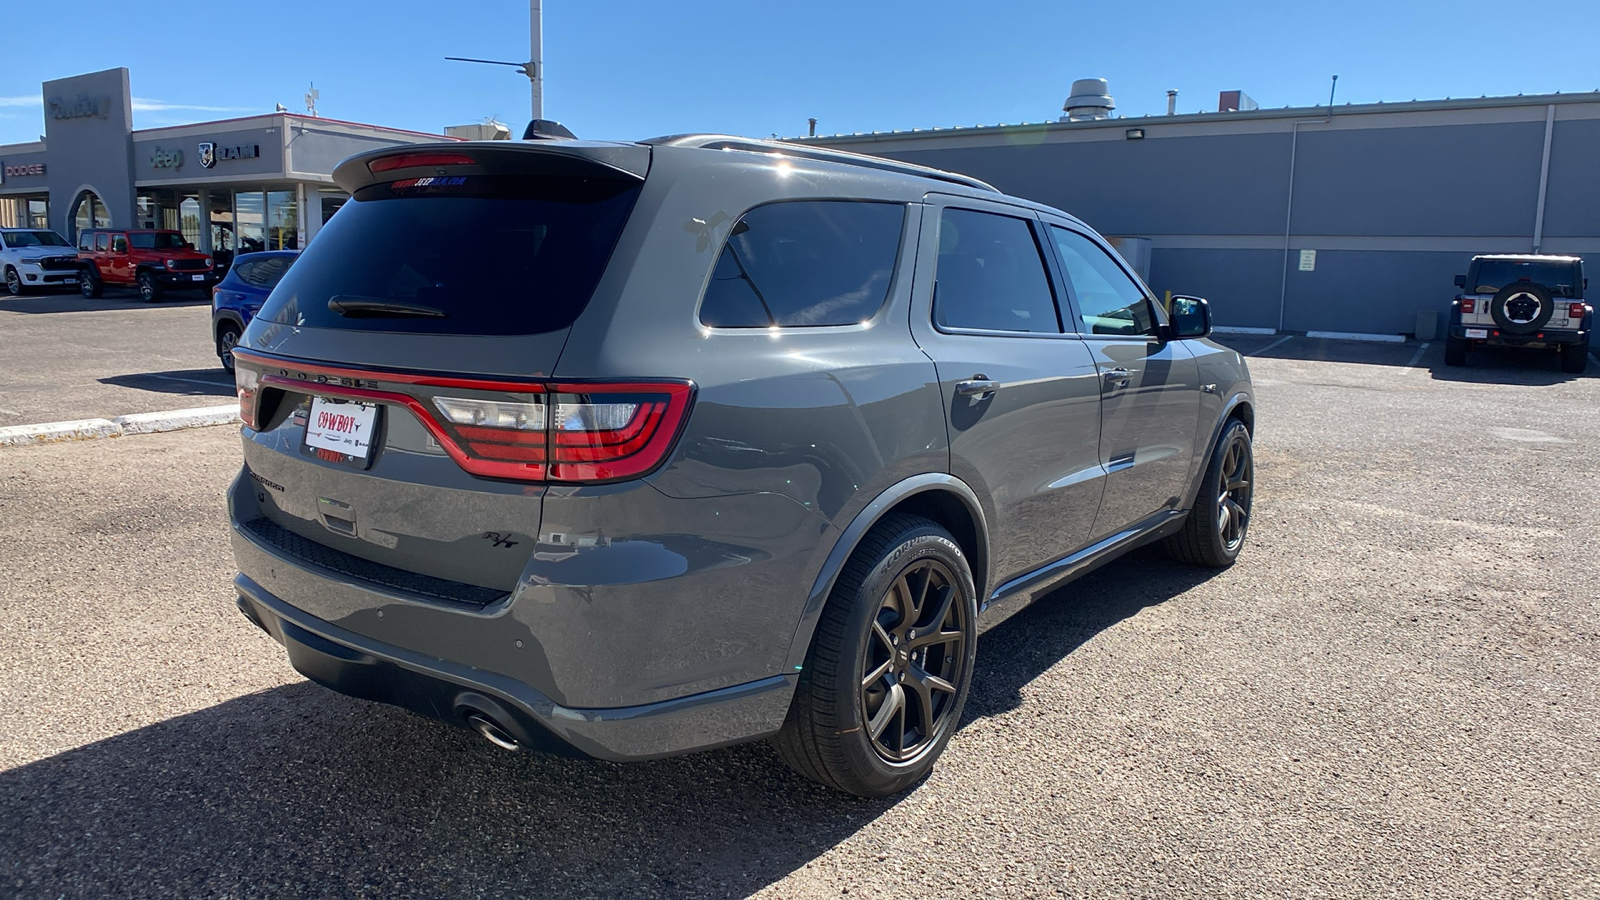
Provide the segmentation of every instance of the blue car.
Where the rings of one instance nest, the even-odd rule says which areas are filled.
[[[224,368],[231,372],[233,368],[232,351],[246,327],[299,254],[299,250],[279,250],[244,254],[236,257],[225,277],[213,288],[212,319],[216,351]]]

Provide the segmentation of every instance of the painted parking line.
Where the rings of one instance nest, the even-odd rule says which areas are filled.
[[[1408,362],[1402,372],[1407,372],[1414,371],[1430,346],[1429,342],[1423,342],[1416,352]]]
[[[1248,356],[1258,356],[1263,353],[1287,342],[1293,339],[1295,335],[1285,335],[1261,348],[1245,355]]]

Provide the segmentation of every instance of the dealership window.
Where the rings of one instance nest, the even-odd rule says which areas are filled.
[[[239,192],[234,195],[234,222],[235,248],[237,253],[258,252],[266,248],[266,202],[264,192]]]
[[[93,228],[106,228],[112,225],[110,214],[103,201],[94,192],[86,191],[78,195],[76,208],[73,218],[76,232]]]
[[[298,249],[298,211],[295,191],[274,191],[266,193],[266,239],[267,249],[273,250],[290,249]]]
[[[25,227],[40,229],[49,228],[49,220],[48,201],[43,199],[30,199],[26,201],[27,206]]]
[[[141,228],[157,228],[160,211],[160,206],[154,196],[142,194],[136,197],[135,209],[137,225]]]
[[[178,228],[182,233],[186,242],[195,247],[200,246],[201,226],[200,210],[201,208],[199,200],[196,196],[191,195],[183,198],[179,205],[179,215]]]
[[[231,203],[232,198],[230,193],[223,191],[213,191],[208,194],[209,211],[210,245],[209,251],[213,256],[219,268],[228,268],[235,250],[234,219]]]

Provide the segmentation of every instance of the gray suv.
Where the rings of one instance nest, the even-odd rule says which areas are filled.
[[[872,797],[904,790],[928,771],[956,728],[971,687],[978,633],[1049,590],[1134,547],[1162,539],[1178,558],[1209,567],[1231,565],[1245,540],[1251,508],[1254,396],[1243,359],[1211,341],[1206,301],[1180,296],[1166,310],[1093,229],[1060,211],[1007,196],[971,178],[860,155],[702,134],[628,143],[562,140],[409,146],[357,156],[338,166],[334,180],[353,195],[274,290],[235,350],[245,466],[229,492],[240,610],[285,647],[293,667],[326,687],[472,728],[493,743],[634,761],[769,737],[797,771],[842,790]]]

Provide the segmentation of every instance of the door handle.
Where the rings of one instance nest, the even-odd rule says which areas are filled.
[[[1106,370],[1102,374],[1109,388],[1123,388],[1129,385],[1133,373],[1125,367],[1117,367]]]
[[[984,374],[976,374],[970,379],[957,382],[955,386],[955,391],[958,396],[975,396],[981,399],[993,394],[1001,385],[1000,383],[989,379]]]

